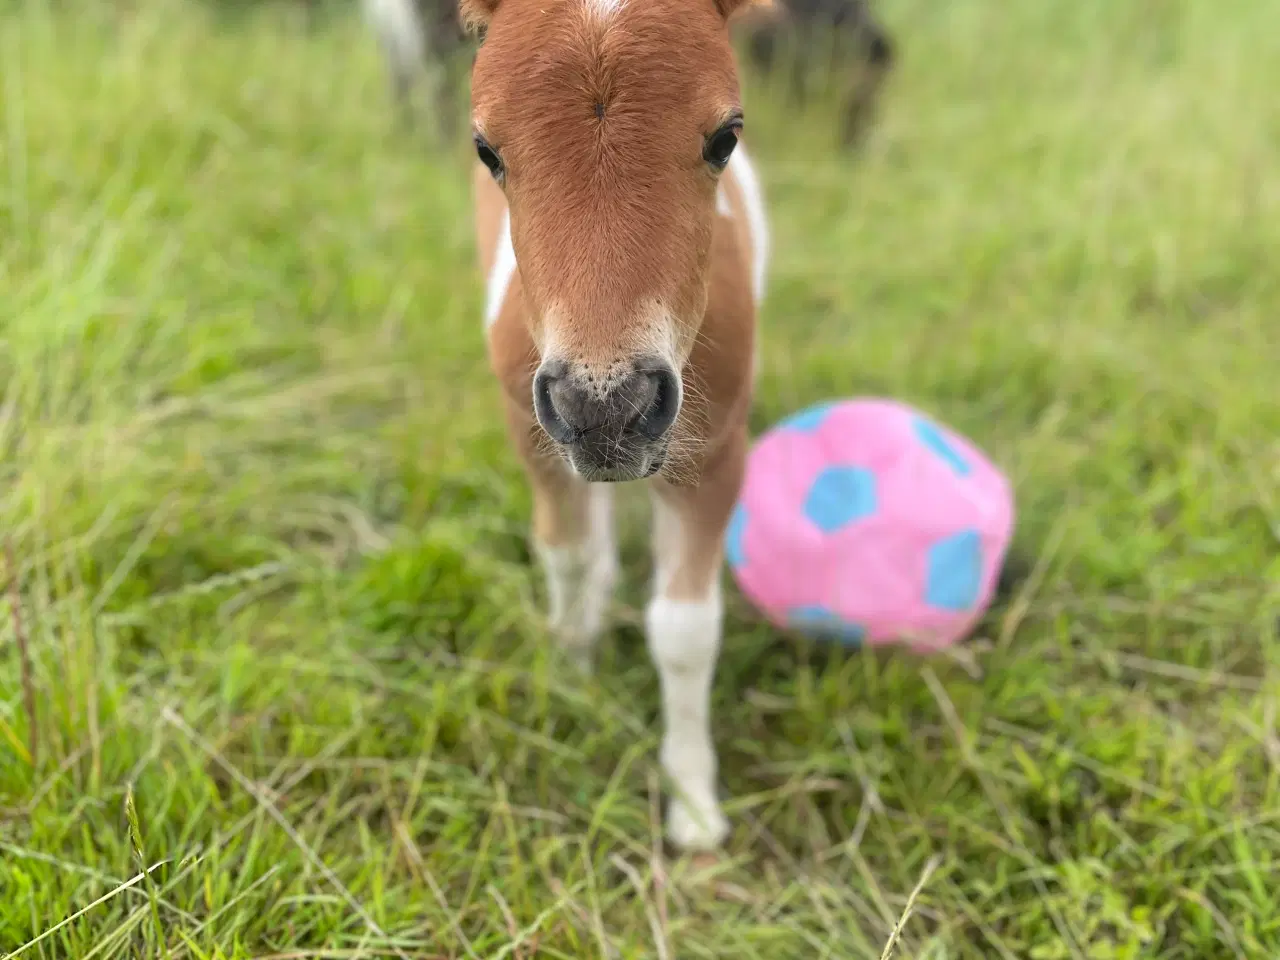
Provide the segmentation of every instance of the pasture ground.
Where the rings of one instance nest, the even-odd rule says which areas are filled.
[[[0,14],[0,517],[7,546],[0,634],[0,955],[51,958],[661,957],[880,958],[916,884],[925,880],[891,955],[918,959],[1270,958],[1280,955],[1280,637],[1280,269],[1280,38],[1272,0],[885,2],[903,56],[873,141],[856,163],[837,158],[831,109],[792,110],[753,80],[746,105],[776,228],[755,430],[807,402],[856,392],[898,395],[958,426],[1011,471],[1020,499],[1021,583],[961,658],[923,662],[895,653],[837,654],[759,627],[737,594],[715,692],[715,729],[735,832],[720,863],[666,857],[659,842],[656,684],[635,622],[647,575],[644,497],[622,497],[627,585],[594,682],[574,681],[549,656],[524,537],[528,497],[500,427],[479,328],[464,137],[444,153],[396,130],[374,44],[350,15],[309,25],[275,7],[229,16],[168,0],[60,13],[32,0]],[[25,702],[18,634],[29,648],[35,731]]]

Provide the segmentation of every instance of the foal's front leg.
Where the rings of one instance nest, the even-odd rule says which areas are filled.
[[[705,472],[697,488],[677,487],[656,480],[654,487],[654,592],[646,611],[647,645],[661,677],[664,728],[660,759],[675,791],[667,816],[667,832],[674,844],[686,849],[711,849],[721,844],[729,829],[716,795],[717,759],[710,728],[710,694],[721,641],[723,614],[721,574],[723,536],[741,483],[745,445],[745,437],[732,440]]]
[[[563,461],[542,453],[531,445],[522,450],[533,496],[533,547],[544,573],[548,598],[548,621],[556,642],[574,664],[587,672],[592,668],[594,646],[602,629],[618,576],[617,550],[613,527],[612,490],[607,484],[588,484],[575,476]]]
[[[602,630],[617,579],[618,564],[612,526],[612,491],[606,484],[587,484],[575,479],[561,490],[548,491],[535,485],[534,494],[537,512],[554,518],[535,534],[535,549],[543,569],[547,587],[549,624],[557,642],[574,664],[587,673],[593,668],[594,648]]]

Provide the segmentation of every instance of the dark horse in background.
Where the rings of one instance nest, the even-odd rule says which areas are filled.
[[[789,69],[789,91],[793,102],[802,103],[811,77],[816,72],[835,88],[841,108],[840,141],[847,148],[860,142],[873,119],[881,89],[895,61],[895,44],[883,25],[873,15],[868,0],[776,0],[770,5],[747,11],[742,28],[747,34],[747,54],[754,68],[770,76],[785,64]]]
[[[746,37],[746,54],[753,68],[768,76],[786,68],[789,94],[796,104],[804,101],[812,74],[819,71],[835,87],[841,110],[839,135],[843,146],[852,147],[861,141],[873,118],[881,89],[895,61],[895,43],[871,11],[869,0],[774,0],[746,12],[739,27]],[[476,41],[468,36],[459,20],[457,0],[363,0],[365,15],[382,48],[397,105],[411,124],[415,118],[413,95],[421,80],[428,88],[429,108],[442,128],[452,127],[460,94],[461,58],[471,59]]]

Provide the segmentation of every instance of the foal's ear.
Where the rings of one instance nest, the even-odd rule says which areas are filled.
[[[462,21],[469,31],[474,32],[484,29],[500,4],[501,0],[459,0],[459,10]]]
[[[723,17],[727,20],[731,18],[736,14],[751,8],[772,8],[774,4],[773,0],[715,0],[716,5]]]

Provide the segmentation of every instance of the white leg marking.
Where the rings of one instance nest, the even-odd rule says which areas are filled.
[[[511,237],[509,211],[504,210],[496,248],[494,263],[487,279],[484,321],[486,329],[496,321],[516,269],[516,261]]]
[[[684,849],[711,849],[721,844],[729,829],[716,797],[717,759],[710,731],[710,692],[719,651],[723,612],[723,604],[718,582],[705,599],[693,602],[672,600],[658,594],[650,602],[646,611],[647,645],[661,677],[664,729],[661,751],[661,762],[675,790],[667,816],[667,831],[673,842]]]
[[[721,642],[723,604],[718,576],[707,595],[696,601],[673,600],[665,596],[674,567],[673,554],[681,548],[678,518],[654,498],[655,593],[646,610],[645,624],[648,648],[659,673],[662,692],[664,731],[660,758],[675,791],[667,815],[667,832],[673,843],[684,849],[711,849],[719,846],[729,831],[715,792],[718,763],[710,729],[710,693]]]
[[[535,551],[541,562],[546,579],[549,609],[548,614],[549,624],[558,644],[576,665],[585,671],[591,671],[595,644],[603,627],[618,575],[618,564],[612,514],[612,491],[607,484],[587,484],[588,530],[583,542],[574,546],[551,547],[535,543]]]
[[[743,144],[739,144],[732,156],[730,163],[741,189],[748,224],[753,242],[753,290],[757,304],[763,299],[770,249],[769,231],[762,188],[757,173]]]

